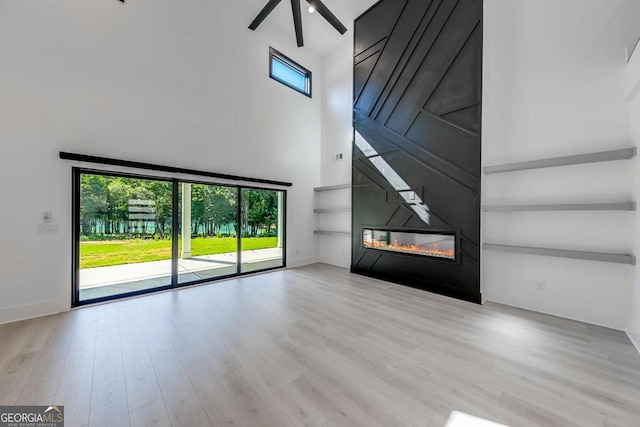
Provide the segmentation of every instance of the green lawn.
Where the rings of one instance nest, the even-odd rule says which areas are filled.
[[[80,253],[80,265],[81,269],[164,260],[171,259],[171,241],[167,240],[138,240],[81,242]],[[237,239],[233,237],[213,237],[209,238],[192,238],[192,256],[199,256],[235,252]],[[242,238],[242,250],[251,250],[277,247],[277,237],[260,237],[256,238]]]

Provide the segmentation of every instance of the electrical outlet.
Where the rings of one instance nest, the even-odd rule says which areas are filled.
[[[339,153],[335,155],[335,159],[336,161],[340,161],[344,159],[344,157],[343,153]]]
[[[538,290],[546,290],[546,282],[543,280],[539,280],[536,282]]]
[[[37,227],[37,230],[38,234],[57,234],[58,232],[58,225],[56,224],[42,224]]]

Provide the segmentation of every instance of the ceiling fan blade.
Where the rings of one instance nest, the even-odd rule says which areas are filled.
[[[337,30],[341,34],[345,34],[348,30],[329,9],[323,4],[321,0],[307,0],[308,3]]]
[[[297,46],[300,47],[304,46],[302,19],[301,11],[300,0],[291,0],[295,30],[297,42]]]
[[[249,26],[249,29],[256,30],[258,27],[275,8],[282,0],[270,0]]]

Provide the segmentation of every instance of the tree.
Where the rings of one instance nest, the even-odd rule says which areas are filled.
[[[242,195],[242,226],[243,234],[251,236],[256,236],[261,229],[267,235],[272,228],[277,227],[278,211],[278,193],[275,191],[264,190],[244,189]]]
[[[149,198],[155,202],[155,224],[154,235],[157,234],[159,238],[164,239],[171,234],[172,215],[173,197],[172,185],[170,183],[161,181],[142,181],[145,183],[144,187],[148,192]]]
[[[122,227],[124,233],[128,232],[128,201],[132,190],[130,185],[123,178],[116,178],[107,184],[107,197],[108,215],[113,224],[115,221],[115,230],[111,230],[107,233],[111,234],[115,232],[119,234]]]
[[[171,183],[163,181],[92,174],[81,174],[81,190],[80,211],[81,233],[85,236],[98,234],[116,235],[120,238],[130,238],[139,233],[143,234],[152,233],[155,238],[166,239],[171,237],[171,232],[173,209],[173,187]],[[199,184],[193,184],[191,192],[191,230],[182,230],[193,235],[200,235],[208,237],[218,235],[224,227],[237,222],[238,189],[233,187]],[[236,224],[236,228],[244,235],[255,236],[264,234],[268,235],[277,227],[278,215],[278,192],[268,190],[242,189],[241,224]],[[130,220],[131,215],[147,212],[137,212],[130,203],[131,199],[148,201],[149,213],[153,213],[153,219]],[[130,227],[132,223],[140,226]]]
[[[108,192],[107,187],[107,182],[105,177],[98,175],[82,174],[80,186],[81,188],[80,212],[81,228],[83,234],[95,234],[100,233],[98,219],[104,217],[107,211],[108,204],[107,199]]]

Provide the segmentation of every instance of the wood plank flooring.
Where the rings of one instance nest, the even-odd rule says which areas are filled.
[[[640,357],[624,333],[499,305],[475,305],[376,280],[349,274],[346,270],[319,264],[118,302],[0,326],[0,404],[65,404],[67,426],[278,426],[443,426],[454,409],[509,426],[640,426]]]

